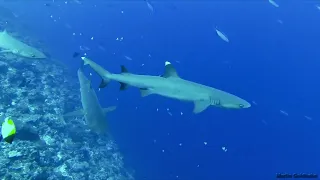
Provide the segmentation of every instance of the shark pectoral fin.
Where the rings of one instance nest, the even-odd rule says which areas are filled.
[[[140,88],[141,96],[143,97],[147,96],[151,94],[152,94],[154,93],[150,90],[146,88]]]
[[[63,115],[64,117],[79,116],[83,116],[84,114],[84,113],[83,109],[81,109],[79,110],[67,113]]]
[[[165,78],[174,77],[179,77],[176,70],[170,62],[166,61],[165,64],[165,71],[163,75],[161,76]]]
[[[113,111],[116,109],[116,106],[110,106],[112,107],[104,108],[103,107],[103,112],[106,113]]]
[[[199,113],[203,111],[209,106],[210,106],[210,101],[195,101],[194,104],[194,108],[193,112],[195,113]]]
[[[101,87],[101,89],[107,86],[109,82],[108,80],[102,78],[101,82],[99,86],[100,89]]]
[[[129,86],[130,85],[120,82],[120,90],[126,90]]]

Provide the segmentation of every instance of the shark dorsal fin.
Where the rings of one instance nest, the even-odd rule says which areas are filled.
[[[124,65],[121,65],[121,73],[128,73],[128,71]]]
[[[173,66],[169,61],[166,61],[165,64],[165,71],[163,75],[161,76],[165,78],[174,77],[179,77],[176,70]]]

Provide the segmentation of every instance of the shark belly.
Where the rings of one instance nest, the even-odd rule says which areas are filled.
[[[102,109],[98,101],[98,99],[95,93],[92,89],[87,89],[85,88],[80,90],[81,96],[82,107],[83,107],[85,119],[88,126],[91,127],[96,127],[94,126],[99,125],[104,122],[98,122],[102,120],[101,119],[105,120],[104,115],[104,114],[102,111]]]
[[[154,93],[157,94],[167,97],[176,99],[184,101],[190,101],[209,100],[209,94],[206,89],[200,88],[182,79],[166,78],[165,77],[165,82],[161,83],[161,86],[156,86],[153,90]]]
[[[84,116],[86,123],[86,125],[90,127],[91,130],[93,130],[98,133],[107,133],[108,126],[107,119],[107,113],[115,110],[116,108],[117,107],[113,106],[106,108],[102,108],[100,104],[97,96],[94,90],[91,86],[91,82],[87,79],[83,72],[81,68],[79,68],[78,71],[78,77],[80,85],[80,90],[82,109],[81,109],[71,112],[64,114],[64,117],[79,116]]]
[[[201,112],[211,105],[214,101],[211,96],[210,89],[209,89],[205,86],[195,83],[178,78],[167,78],[167,79],[166,83],[162,84],[163,85],[152,90],[153,93],[157,94],[182,101],[186,101],[193,102],[194,104],[194,108],[193,112],[195,113],[199,113]]]

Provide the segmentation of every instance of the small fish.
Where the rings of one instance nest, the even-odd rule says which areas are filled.
[[[312,118],[308,116],[303,116],[308,120],[312,120]]]
[[[12,143],[16,134],[16,127],[12,119],[10,118],[12,117],[7,117],[3,120],[5,121],[2,123],[1,131],[0,140],[4,140],[6,142],[10,144]],[[1,119],[5,118],[4,117],[2,114]]]
[[[72,26],[70,24],[66,23],[65,22],[65,27],[68,29],[72,29]]]
[[[288,116],[288,113],[282,110],[280,110],[280,114],[281,113],[284,115]]]
[[[222,147],[222,149],[225,153],[226,152],[229,150],[225,147]]]
[[[269,3],[278,8],[279,6],[275,1],[271,0],[269,0]]]
[[[153,7],[148,0],[145,0],[145,2],[146,2],[149,9],[152,13],[154,12],[154,8]]]
[[[75,2],[77,4],[82,4],[82,2],[78,0],[73,0],[73,2]]]
[[[227,36],[223,33],[224,32],[219,31],[216,27],[215,30],[217,34],[220,38],[226,42],[229,42],[229,40]]]
[[[98,48],[103,51],[107,51],[106,50],[103,46],[99,45],[98,44]]]
[[[132,61],[133,59],[132,58],[128,56],[124,56],[126,59]]]
[[[85,46],[79,46],[79,49],[82,51],[89,51],[91,49]]]
[[[281,24],[283,24],[283,21],[279,19],[276,21]]]
[[[269,124],[264,120],[261,120],[261,122],[265,125]]]

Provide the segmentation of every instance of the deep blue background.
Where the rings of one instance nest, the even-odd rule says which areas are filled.
[[[181,77],[226,91],[258,104],[249,109],[239,110],[231,110],[211,108],[200,114],[192,114],[193,104],[170,99],[154,95],[143,98],[135,87],[119,93],[119,85],[115,82],[98,93],[102,106],[118,105],[118,109],[109,116],[110,130],[125,158],[126,165],[136,171],[136,180],[169,180],[173,179],[196,180],[227,179],[266,180],[275,179],[275,173],[319,173],[319,110],[320,30],[320,12],[313,3],[290,1],[279,3],[280,7],[276,8],[266,1],[234,2],[151,2],[154,8],[153,14],[148,8],[146,2],[121,2],[83,1],[82,5],[70,2],[66,4],[61,1],[45,6],[39,0],[26,8],[25,3],[7,4],[21,14],[20,21],[27,24],[34,35],[43,40],[52,56],[68,65],[75,74],[81,60],[72,58],[73,52],[78,51],[81,44],[92,49],[86,52],[89,57],[110,71],[116,73],[120,71],[120,65],[125,65],[131,73],[158,75],[163,73],[165,60],[171,61]],[[226,43],[219,38],[214,31],[215,26],[228,35],[230,42]],[[98,87],[100,79],[94,74],[93,85]],[[116,41],[116,37],[124,37],[123,41]],[[280,110],[286,111],[290,116],[283,115]],[[132,57],[133,61],[128,61],[124,56]],[[306,119],[304,115],[312,117],[311,121]],[[169,107],[172,117],[166,112]],[[227,153],[222,150],[223,146],[227,148]],[[100,44],[106,51],[99,49]],[[67,29],[66,23],[72,27]],[[283,24],[276,21],[282,20]]]

